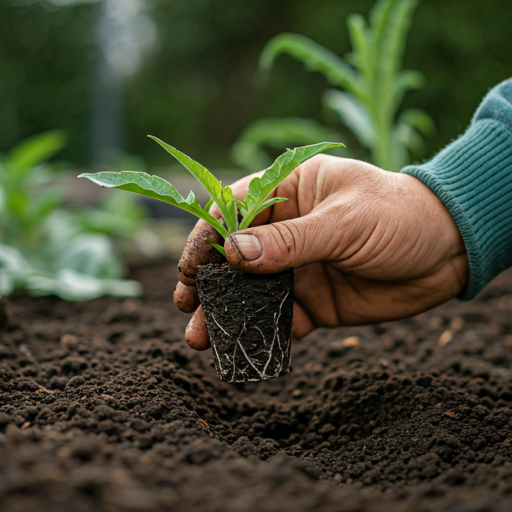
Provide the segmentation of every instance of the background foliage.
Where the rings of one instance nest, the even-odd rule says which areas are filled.
[[[151,166],[167,165],[168,161],[144,135],[154,133],[208,164],[230,166],[229,149],[247,123],[261,117],[301,116],[326,121],[320,102],[321,93],[326,87],[326,80],[318,73],[304,73],[301,64],[286,56],[281,57],[269,83],[262,88],[255,80],[258,58],[262,48],[271,37],[285,31],[303,34],[343,56],[349,49],[345,17],[355,11],[367,16],[374,0],[244,0],[189,0],[185,2],[162,0],[146,0],[144,4],[156,28],[156,42],[136,72],[126,79],[122,106],[124,147],[143,156]],[[69,141],[63,156],[75,164],[84,166],[91,163],[90,110],[95,65],[98,57],[95,27],[101,1],[0,0],[0,151],[6,151],[23,138],[47,129],[63,128]],[[512,2],[508,0],[445,0],[422,0],[415,14],[405,54],[404,67],[420,70],[427,79],[427,86],[406,96],[404,107],[414,106],[425,110],[436,120],[437,132],[428,139],[424,157],[432,154],[462,132],[482,97],[491,86],[512,75]],[[350,147],[353,137],[346,131],[342,140]]]
[[[140,228],[141,220],[140,209],[130,196],[118,199],[113,197],[115,205],[109,204],[109,197],[101,210],[72,210],[64,207],[65,190],[57,184],[55,169],[45,162],[61,151],[65,144],[63,133],[56,130],[41,133],[26,139],[17,145],[6,155],[0,154],[0,296],[7,295],[21,289],[33,296],[55,295],[68,300],[89,300],[105,295],[136,296],[141,294],[141,285],[134,281],[120,280],[124,273],[123,264],[109,236],[132,236]],[[98,228],[94,221],[100,216],[103,224]]]

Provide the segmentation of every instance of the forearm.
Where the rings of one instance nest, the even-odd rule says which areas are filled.
[[[497,275],[512,265],[512,78],[492,89],[477,110],[466,132],[429,161],[423,164],[405,167],[401,172],[414,176],[428,186],[439,198],[452,216],[460,231],[466,246],[470,267],[470,276],[468,285],[460,297],[464,300],[472,299]]]

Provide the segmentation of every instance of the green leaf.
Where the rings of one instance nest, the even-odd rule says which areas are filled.
[[[99,279],[95,277],[81,273],[71,269],[62,269],[54,276],[48,276],[40,274],[35,274],[27,278],[25,286],[28,292],[33,296],[37,296],[56,295],[65,300],[76,301],[83,301],[92,300],[107,295],[125,297],[133,297],[140,296],[142,292],[142,287],[140,283],[130,280],[108,279]]]
[[[239,200],[235,200],[238,206],[239,210],[242,215],[246,215],[247,211],[247,206],[245,202]]]
[[[361,14],[352,14],[347,19],[347,25],[352,46],[354,50],[353,63],[369,81],[371,78],[372,72],[371,65],[371,55],[373,43],[373,36],[367,25],[366,21]]]
[[[225,257],[226,257],[223,247],[218,244],[217,244],[215,240],[211,238],[207,238],[203,241],[210,244],[215,248]]]
[[[273,198],[266,201],[256,209],[254,217],[255,217],[264,210],[269,207],[277,203],[287,201],[288,199],[289,198],[276,197],[278,198]]]
[[[86,178],[103,187],[125,190],[156,199],[178,207],[203,219],[211,225],[225,238],[229,236],[228,232],[220,222],[210,214],[204,211],[200,204],[195,199],[189,204],[172,185],[165,180],[157,176],[152,176],[146,173],[129,171],[123,171],[119,173],[115,172],[85,173],[77,177],[82,178]]]
[[[206,204],[203,209],[204,211],[208,213],[210,209],[213,204],[213,199],[210,199]]]
[[[238,231],[238,216],[237,212],[236,203],[234,199],[232,190],[229,186],[224,188],[223,189],[223,197],[225,204],[226,212],[229,218],[224,217],[224,220],[230,232]]]
[[[255,178],[251,181],[248,191],[243,201],[247,206],[247,213],[240,224],[240,229],[246,229],[255,217],[266,200],[283,180],[288,176],[302,163],[314,156],[330,148],[345,147],[340,143],[323,142],[323,143],[300,147],[286,152],[279,156],[271,167],[267,169],[261,178]]]
[[[388,25],[390,16],[398,0],[379,0],[373,7],[369,14],[370,24],[378,45],[380,45],[385,35],[386,26]]]
[[[303,62],[308,70],[318,71],[324,75],[330,83],[347,89],[357,95],[361,94],[361,84],[359,78],[352,68],[334,53],[310,39],[301,35],[289,33],[284,33],[276,36],[269,41],[264,48],[260,57],[259,66],[262,71],[268,72],[279,55],[284,53],[289,55],[298,60]]]
[[[155,141],[180,162],[205,188],[213,199],[221,198],[222,190],[221,182],[203,166],[175,148],[171,146],[154,136],[148,135],[148,137]]]
[[[229,232],[236,231],[237,227],[236,222],[234,224],[232,215],[224,199],[222,186],[220,181],[203,166],[175,148],[162,141],[156,137],[149,135],[148,137],[155,141],[180,162],[205,188],[213,200],[218,206],[225,221]]]
[[[377,128],[365,104],[357,98],[349,93],[342,92],[334,89],[330,89],[324,93],[323,100],[325,105],[337,112],[343,122],[356,136],[362,146],[369,148],[373,146],[377,136]]]
[[[64,133],[59,130],[54,130],[35,135],[24,140],[12,149],[8,154],[11,169],[14,173],[19,175],[24,173],[45,162],[57,154],[66,145],[66,139]]]
[[[407,34],[412,20],[412,16],[417,4],[417,0],[399,0],[391,3],[396,4],[389,14],[389,18],[387,23],[383,28],[383,36],[380,40],[379,67],[378,79],[380,83],[380,87],[381,93],[380,97],[381,107],[390,115],[395,115],[392,111],[393,105],[396,104],[393,97],[394,89],[394,79],[401,65]]]

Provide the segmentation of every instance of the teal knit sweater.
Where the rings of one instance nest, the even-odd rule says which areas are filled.
[[[512,79],[508,79],[495,87],[488,93],[475,113],[466,133],[446,147],[431,160],[423,164],[407,166],[401,172],[414,176],[425,184],[438,196],[452,216],[462,235],[468,254],[470,269],[469,283],[459,298],[463,300],[471,300],[495,277],[504,270],[512,266]]]

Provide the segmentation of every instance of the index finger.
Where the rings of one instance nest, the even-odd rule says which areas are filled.
[[[200,219],[196,224],[189,236],[178,266],[178,272],[179,280],[187,286],[191,286],[195,285],[195,279],[197,271],[197,266],[212,263],[221,263],[224,257],[209,243],[204,240],[208,238],[213,238],[217,243],[222,244],[222,236],[211,226],[205,221]]]

